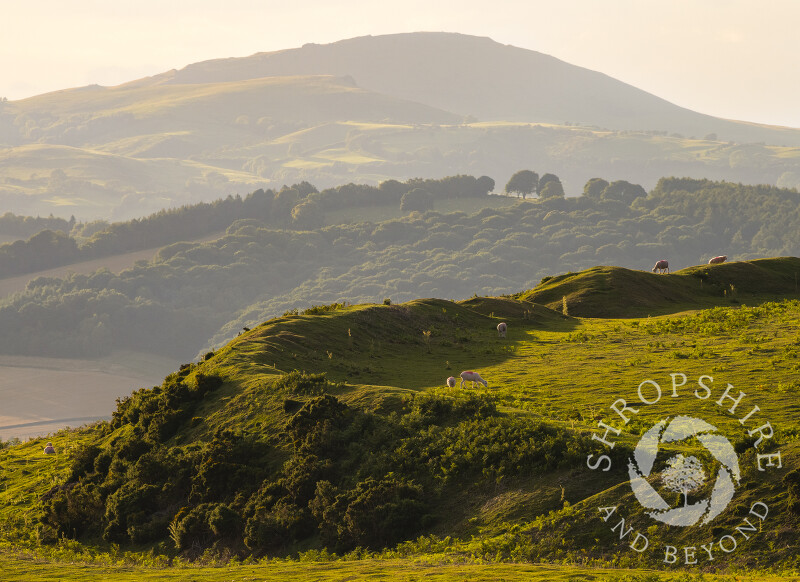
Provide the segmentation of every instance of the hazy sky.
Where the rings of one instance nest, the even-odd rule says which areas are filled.
[[[499,42],[542,52],[576,65],[599,71],[695,111],[729,118],[800,127],[800,47],[796,38],[800,19],[800,0],[268,0],[2,0],[0,24],[0,96],[13,100],[53,90],[89,84],[113,85],[202,60],[296,47],[308,42],[325,43],[356,36],[417,31],[445,31],[488,36]]]

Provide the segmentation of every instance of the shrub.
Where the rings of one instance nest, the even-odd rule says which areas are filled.
[[[248,519],[244,529],[244,543],[250,550],[261,551],[282,547],[307,537],[314,532],[314,524],[307,509],[298,506],[290,502],[281,501],[268,509],[263,508],[256,511],[254,515]]]
[[[308,374],[294,369],[291,373],[285,374],[273,382],[273,389],[295,395],[321,395],[325,393],[327,389],[334,386],[326,380],[326,373]]]
[[[321,482],[311,507],[314,514],[320,522],[320,529],[326,542],[335,544],[337,550],[347,550],[358,546],[374,549],[393,544],[413,536],[431,520],[421,487],[410,482],[393,478],[379,479],[369,478],[360,482],[351,490],[340,493],[327,482]]]

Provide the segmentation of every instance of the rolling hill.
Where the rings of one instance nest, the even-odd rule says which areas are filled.
[[[678,306],[696,308],[718,304],[722,301],[747,302],[756,294],[794,295],[798,293],[798,274],[800,270],[800,259],[793,257],[777,258],[688,267],[665,276],[653,277],[650,273],[617,267],[596,267],[585,271],[544,278],[539,286],[517,296],[522,299],[544,304],[553,309],[560,309],[565,300],[571,315],[582,317],[598,317],[602,318],[640,316],[673,312]]]
[[[248,57],[206,61],[135,82],[134,86],[238,81],[264,77],[304,74],[350,75],[361,86],[378,92],[429,105],[465,116],[469,115],[485,121],[511,121],[561,123],[567,120],[583,126],[591,125],[626,130],[658,130],[694,135],[717,133],[724,140],[800,145],[800,131],[729,121],[687,110],[603,74],[570,64],[545,54],[495,42],[489,38],[452,33],[419,32],[354,38],[324,45],[308,44],[300,48],[258,54]]]
[[[716,559],[671,566],[688,574],[710,568],[726,573],[768,569],[786,571],[794,567],[797,528],[797,360],[798,300],[762,301],[758,288],[749,307],[730,302],[712,309],[629,319],[575,318],[524,299],[479,297],[461,302],[422,298],[399,305],[329,305],[263,322],[213,352],[169,375],[160,387],[139,391],[120,401],[111,422],[49,436],[60,454],[41,455],[42,439],[0,451],[6,486],[0,495],[4,534],[18,546],[45,553],[63,536],[71,537],[69,558],[125,549],[151,556],[315,556],[326,561],[332,551],[358,558],[366,547],[385,557],[454,561],[578,563],[595,567],[663,567],[663,545],[689,546],[699,539],[712,544]],[[687,414],[705,417],[731,441],[741,470],[732,500],[711,524],[680,528],[664,525],[637,507],[625,464],[638,440],[659,420]],[[639,554],[597,509],[613,505],[624,511],[623,531],[630,526],[650,539],[652,550]],[[668,386],[672,374],[677,396],[635,405],[637,387],[646,377]],[[744,421],[716,402],[726,383],[746,393],[747,411],[756,408]],[[445,378],[464,369],[478,369],[490,387],[442,388]],[[591,272],[574,281],[576,294],[617,305],[620,300],[591,287]],[[770,512],[742,537],[735,531],[755,503],[767,504]],[[599,420],[625,431],[610,450],[597,442]],[[686,292],[681,276],[645,275],[677,296]],[[632,421],[621,422],[609,406],[619,397],[637,408]],[[756,454],[782,454],[783,468],[756,469]],[[796,260],[773,259],[755,266],[779,273],[796,269]],[[748,266],[723,273],[742,288],[753,278]],[[773,428],[766,443],[755,443],[753,427],[768,418]],[[587,455],[609,454],[610,471],[592,471]],[[676,442],[661,451],[673,456],[693,451],[697,444]],[[714,399],[697,397],[695,380],[703,374]],[[727,532],[736,534],[741,548],[733,554],[722,549]],[[714,494],[710,479],[691,499]],[[508,338],[498,338],[495,325],[507,321]],[[674,379],[675,372],[694,383],[683,389]],[[699,453],[711,475],[720,466]],[[658,486],[672,505],[682,500]],[[683,310],[666,298],[659,307]]]
[[[136,217],[167,207],[306,180],[322,188],[353,180],[376,184],[384,180],[466,173],[494,176],[499,190],[511,174],[524,167],[560,175],[569,196],[579,194],[588,179],[599,176],[629,179],[649,188],[662,176],[677,175],[794,187],[800,185],[800,130],[729,121],[693,113],[611,78],[532,51],[501,45],[489,39],[444,33],[417,33],[360,38],[238,58],[210,61],[113,87],[87,86],[0,104],[0,192],[5,208],[18,214],[76,214],[80,219]]]

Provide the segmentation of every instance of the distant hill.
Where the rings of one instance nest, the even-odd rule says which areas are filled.
[[[114,87],[89,86],[0,104],[0,211],[32,215],[75,216],[79,219],[129,219],[170,207],[306,180],[322,188],[349,182],[378,183],[385,180],[465,174],[494,177],[499,191],[514,172],[526,168],[559,175],[568,195],[578,195],[589,178],[624,179],[651,188],[662,176],[684,176],[800,187],[800,130],[728,121],[688,111],[614,79],[529,50],[501,45],[489,39],[449,33],[413,33],[354,39],[238,58],[208,61]]]
[[[360,86],[382,93],[430,105],[462,115],[470,115],[485,121],[569,122],[621,130],[660,130],[700,136],[716,132],[722,140],[759,141],[775,144],[800,145],[800,130],[729,121],[691,111],[601,73],[570,64],[545,54],[495,42],[489,38],[442,32],[410,33],[360,37],[323,45],[307,44],[300,48],[258,54],[248,57],[205,61],[136,82],[136,86],[146,85],[227,82],[271,76],[328,74],[353,77]]]

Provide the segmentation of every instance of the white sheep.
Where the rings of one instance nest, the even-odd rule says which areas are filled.
[[[448,377],[446,381],[446,385],[451,388],[454,388],[456,384],[456,380],[455,377],[451,376],[449,377]]]
[[[479,373],[472,371],[463,371],[459,374],[461,379],[460,386],[462,389],[465,382],[472,382],[472,387],[474,387],[476,382],[482,384],[488,388],[488,383],[481,377]]]
[[[669,264],[667,260],[662,259],[662,260],[657,261],[651,272],[657,272],[662,275],[664,272],[669,273]]]
[[[497,328],[499,337],[504,338],[506,337],[507,328],[507,324],[503,322],[502,322],[497,325]]]

